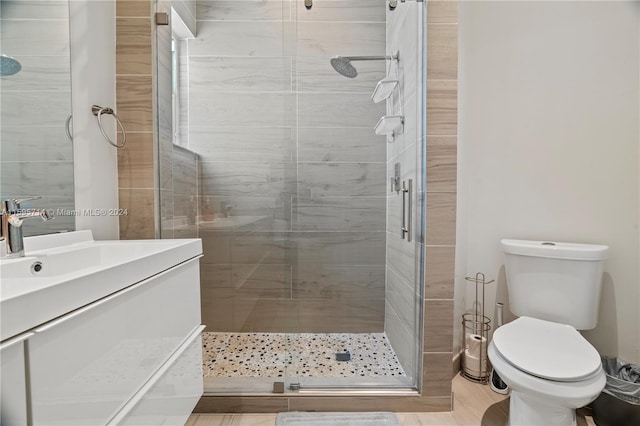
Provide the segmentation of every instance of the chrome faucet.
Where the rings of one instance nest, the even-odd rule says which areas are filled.
[[[12,258],[24,256],[24,246],[22,226],[24,219],[40,217],[44,222],[53,218],[44,210],[32,209],[24,210],[20,208],[20,203],[30,200],[38,199],[41,197],[32,197],[20,200],[10,199],[4,199],[0,201],[1,218],[0,241],[3,247],[0,251],[0,257],[5,258]]]

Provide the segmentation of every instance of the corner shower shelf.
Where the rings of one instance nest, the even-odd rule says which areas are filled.
[[[391,116],[384,116],[380,118],[374,129],[376,135],[381,135],[392,136],[396,134],[396,131],[402,129],[404,122],[404,116],[400,115],[393,115]]]

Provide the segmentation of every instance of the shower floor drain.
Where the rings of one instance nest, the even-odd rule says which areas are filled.
[[[344,362],[352,360],[351,359],[351,355],[349,352],[345,352],[343,353],[336,353],[335,356],[336,361]]]

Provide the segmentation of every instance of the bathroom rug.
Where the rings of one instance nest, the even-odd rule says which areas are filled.
[[[278,413],[276,421],[276,426],[399,426],[399,422],[397,417],[394,413],[388,412],[358,412],[354,413],[332,412],[288,412],[284,413]]]

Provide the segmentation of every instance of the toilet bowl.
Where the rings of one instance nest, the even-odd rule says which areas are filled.
[[[511,388],[510,411],[508,424],[511,426],[530,425],[550,426],[563,425],[576,425],[575,409],[586,405],[596,399],[606,384],[606,377],[601,365],[600,356],[593,346],[572,326],[529,317],[521,317],[497,329],[488,348],[488,356],[494,368],[506,384]]]

